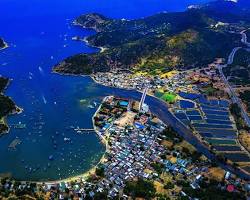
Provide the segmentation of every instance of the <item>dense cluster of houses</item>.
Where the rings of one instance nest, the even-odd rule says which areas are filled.
[[[159,125],[161,127],[154,127],[146,125],[144,129],[139,128],[131,127],[124,128],[115,126],[111,128],[110,133],[110,141],[112,144],[109,150],[108,157],[108,162],[104,163],[105,169],[105,177],[108,183],[110,183],[114,186],[109,190],[110,197],[116,195],[123,186],[124,188],[126,180],[131,180],[136,177],[147,178],[152,178],[152,175],[143,171],[148,167],[150,167],[150,163],[158,161],[160,159],[160,155],[164,152],[164,148],[157,143],[156,140],[157,136],[164,127],[165,126]]]
[[[103,73],[98,73],[93,75],[93,79],[97,82],[107,86],[122,88],[129,89],[133,89],[141,91],[147,87],[152,94],[156,94],[159,89],[170,92],[178,93],[180,91],[187,92],[191,92],[198,91],[199,87],[197,85],[192,83],[198,83],[198,85],[207,85],[211,83],[216,88],[223,88],[223,84],[220,80],[220,77],[215,68],[214,65],[209,66],[209,67],[201,69],[195,69],[179,72],[175,71],[166,73],[158,76],[151,76],[143,73],[135,74],[130,73],[132,72],[122,71],[114,71]]]
[[[100,121],[100,118],[104,120],[102,124],[109,124],[108,128],[102,125],[94,123],[99,125],[98,129],[104,137],[107,135],[109,146],[107,152],[107,161],[103,164],[105,172],[105,179],[98,184],[100,190],[108,189],[110,197],[116,196],[123,187],[124,187],[127,180],[131,180],[136,177],[147,178],[152,178],[152,175],[144,172],[144,169],[150,166],[150,162],[155,162],[160,159],[160,155],[164,152],[164,148],[156,141],[158,134],[164,130],[165,126],[161,121],[157,119],[149,113],[139,113],[133,112],[134,102],[130,102],[129,100],[112,97],[106,97],[100,110],[96,115],[95,120]],[[124,112],[119,115],[111,114],[113,109],[117,109],[118,108],[122,108]],[[106,109],[110,110],[105,113],[102,111]],[[112,122],[110,121],[110,117],[112,117]]]
[[[93,75],[93,79],[99,83],[103,84],[104,85],[114,87],[128,89],[135,89],[141,91],[146,87],[150,89],[156,89],[164,85],[165,83],[166,82],[159,77],[153,77],[142,75],[132,75],[131,73],[122,71],[114,71],[116,72],[97,73]]]

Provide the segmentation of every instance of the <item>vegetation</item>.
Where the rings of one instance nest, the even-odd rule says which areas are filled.
[[[162,100],[163,98],[163,100],[168,102],[169,103],[174,103],[176,99],[177,95],[173,93],[169,92],[164,93],[161,97]]]
[[[202,10],[198,9],[192,9],[184,12],[172,13],[162,13],[142,19],[134,20],[116,20],[110,19],[98,14],[90,14],[81,16],[75,20],[77,23],[85,27],[95,29],[98,33],[87,38],[88,42],[92,45],[105,47],[108,49],[100,53],[86,54],[79,54],[66,59],[55,67],[54,71],[63,73],[80,74],[91,74],[91,73],[108,71],[113,68],[137,69],[141,71],[145,71],[152,75],[176,68],[191,68],[197,66],[204,66],[214,61],[215,57],[226,57],[234,46],[240,43],[240,37],[236,34],[215,30],[209,27],[217,23],[212,17]]]
[[[95,174],[100,177],[104,177],[104,167],[97,167],[95,171]]]
[[[234,117],[235,121],[236,121],[236,125],[238,130],[245,129],[246,127],[243,119],[241,115],[241,110],[237,103],[233,103],[230,107],[230,111]]]
[[[151,164],[151,165],[155,171],[159,174],[161,174],[162,173],[164,169],[164,165],[156,162],[154,163]]]
[[[206,94],[208,96],[219,96],[216,94],[220,91],[218,89],[214,88],[212,84],[208,84],[210,85],[207,85],[201,88],[202,89],[202,93]]]
[[[137,181],[133,181],[127,182],[125,187],[124,189],[124,193],[132,197],[133,198],[139,197],[141,198],[145,198],[146,200],[151,199],[155,197],[156,190],[154,186],[153,182],[147,180],[139,179]]]
[[[179,136],[175,130],[171,127],[167,127],[161,134],[164,138],[165,136],[165,139],[174,143],[174,144],[179,143],[183,141],[183,138]]]
[[[225,190],[222,190],[217,187],[219,183],[220,182],[218,182],[214,180],[209,180],[211,181],[202,181],[200,184],[201,188],[195,189],[195,190],[190,186],[183,187],[183,191],[190,196],[194,198],[197,198],[203,200],[210,200],[214,199],[219,200],[235,200],[233,199],[241,200],[245,199],[244,194],[240,193],[230,193]]]
[[[173,189],[175,186],[172,182],[168,182],[164,185],[164,189]]]
[[[239,137],[239,141],[249,153],[250,151],[250,136],[248,132],[246,131],[241,131],[239,134],[238,139]]]
[[[236,85],[239,85],[246,86],[250,84],[250,52],[247,51],[243,49],[241,49],[236,53],[233,64],[229,67],[223,69],[223,72],[224,70],[226,76],[229,77],[229,81]]]
[[[5,131],[9,129],[8,128],[1,119],[10,113],[14,110],[15,110],[15,105],[13,101],[8,97],[4,96],[2,93],[6,86],[8,82],[8,79],[0,77],[0,134]]]
[[[247,111],[250,112],[250,90],[246,90],[248,91],[243,91],[245,92],[240,93],[240,97],[244,103],[245,103],[247,107]]]

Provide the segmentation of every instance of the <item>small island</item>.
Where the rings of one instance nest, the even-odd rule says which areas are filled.
[[[1,38],[0,39],[0,50],[3,49],[7,48],[8,46],[6,42]]]

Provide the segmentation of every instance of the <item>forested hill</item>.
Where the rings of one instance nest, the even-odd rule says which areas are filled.
[[[232,48],[240,44],[240,39],[239,35],[220,29],[215,28],[218,21],[229,22],[227,13],[220,9],[218,10],[215,4],[221,8],[227,6],[233,9],[229,12],[234,14],[235,18],[229,18],[236,23],[242,23],[243,19],[247,15],[247,11],[244,12],[244,16],[238,13],[238,6],[231,2],[220,1],[209,4],[194,9],[190,9],[184,12],[168,13],[162,13],[142,19],[132,20],[114,20],[95,13],[80,16],[75,20],[75,24],[94,29],[97,33],[87,38],[90,45],[108,48],[101,53],[85,54],[79,54],[66,59],[55,67],[54,71],[62,73],[83,74],[87,74],[94,73],[98,71],[109,71],[111,67],[120,68],[137,68],[147,70],[155,69],[182,68],[189,68],[199,66],[204,66],[212,62],[217,57],[227,57]],[[249,17],[243,23],[248,23]]]
[[[227,22],[235,23],[242,22],[250,22],[250,1],[248,0],[240,0],[236,3],[233,1],[219,0],[217,1],[213,1],[205,5],[200,7],[201,10],[210,17],[211,17],[216,20]]]
[[[6,87],[8,83],[8,79],[1,77],[0,78],[0,137],[2,133],[8,130],[8,128],[7,126],[2,119],[2,118],[11,113],[16,111],[16,107],[14,103],[10,98],[3,95],[2,93]]]

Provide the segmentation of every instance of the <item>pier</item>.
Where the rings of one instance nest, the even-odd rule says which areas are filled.
[[[96,130],[92,128],[74,128],[74,132],[75,131],[78,133],[86,133],[93,132]]]

